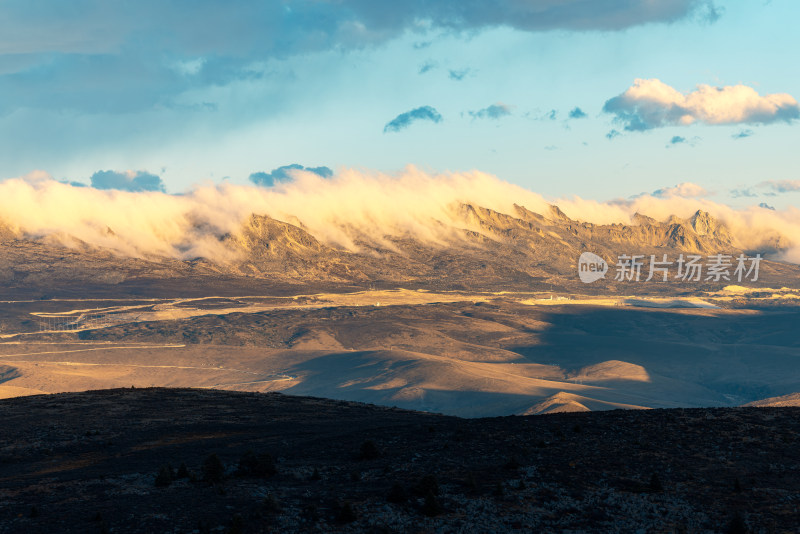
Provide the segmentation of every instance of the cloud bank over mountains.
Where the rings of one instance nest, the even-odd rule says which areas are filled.
[[[800,107],[794,97],[785,93],[770,94],[761,96],[753,88],[743,85],[717,87],[701,84],[693,91],[683,93],[656,79],[636,79],[633,85],[620,95],[606,101],[602,111],[615,115],[615,120],[623,125],[626,131],[642,131],[669,126],[687,126],[697,123],[713,125],[788,123],[800,118]]]
[[[21,236],[57,240],[70,247],[90,245],[108,248],[129,256],[160,255],[183,259],[204,257],[224,263],[236,254],[221,241],[223,235],[236,235],[252,214],[264,215],[302,226],[323,243],[347,250],[360,251],[358,243],[370,242],[386,249],[394,246],[386,236],[409,236],[438,247],[459,241],[458,229],[486,231],[472,226],[457,209],[462,202],[514,215],[515,204],[547,216],[555,203],[572,219],[600,224],[621,223],[630,224],[636,212],[665,221],[673,214],[686,219],[700,208],[725,222],[745,248],[753,249],[781,234],[791,245],[786,257],[800,262],[800,209],[770,210],[755,206],[739,210],[700,197],[706,192],[697,184],[685,183],[634,198],[600,202],[579,197],[551,199],[478,171],[432,175],[411,167],[395,175],[344,169],[331,177],[323,177],[312,169],[291,169],[290,180],[277,182],[271,187],[230,185],[200,186],[186,194],[172,195],[154,191],[136,192],[73,186],[56,181],[41,170],[26,176],[0,182],[0,222]],[[797,184],[780,184],[786,190]]]

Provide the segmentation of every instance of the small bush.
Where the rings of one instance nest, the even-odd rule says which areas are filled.
[[[426,496],[430,491],[434,496],[439,494],[439,487],[437,479],[434,475],[424,475],[412,489],[413,493],[418,496],[422,497]]]
[[[250,476],[266,478],[276,474],[277,470],[273,459],[271,455],[267,453],[262,453],[257,455],[252,451],[248,451],[240,458],[238,471],[241,476]]]
[[[224,465],[215,453],[211,453],[204,461],[202,465],[202,471],[204,480],[213,483],[218,483],[222,481],[224,474]]]
[[[653,473],[650,479],[648,486],[649,491],[654,492],[659,492],[663,491],[663,487],[660,479],[657,474]]]
[[[404,503],[408,500],[408,496],[404,487],[400,483],[395,483],[391,488],[387,496],[387,501],[391,503],[400,504]]]
[[[467,475],[465,482],[466,487],[473,491],[478,490],[479,486],[477,481],[473,472],[469,471]]]
[[[155,487],[166,487],[170,485],[173,480],[173,476],[172,469],[169,465],[165,465],[160,468],[155,480]]]
[[[349,501],[345,501],[338,506],[336,517],[336,521],[340,523],[349,523],[354,522],[357,518],[356,514],[352,505]]]
[[[743,517],[739,511],[736,511],[731,519],[728,524],[724,532],[728,534],[748,534],[748,529]]]
[[[266,512],[273,514],[278,514],[282,512],[282,507],[280,503],[273,493],[268,493],[265,497],[262,503],[262,506]]]
[[[179,467],[175,476],[176,479],[179,479],[190,478],[190,474],[187,467],[186,466],[182,461]]]
[[[381,455],[380,450],[377,445],[373,440],[365,440],[361,445],[359,454],[358,458],[361,460],[373,460],[379,458]]]
[[[244,519],[241,514],[237,513],[232,517],[230,526],[226,530],[226,534],[240,534],[244,532],[245,523]]]
[[[505,494],[504,486],[503,486],[502,482],[498,481],[495,486],[494,490],[493,491],[493,495],[496,497],[503,497]]]
[[[302,511],[302,517],[311,522],[315,522],[319,520],[319,512],[317,508],[314,504],[307,504]]]
[[[442,508],[438,500],[434,494],[430,491],[425,495],[425,499],[422,508],[422,513],[429,517],[433,517],[438,515],[442,513]]]
[[[517,470],[522,467],[521,463],[520,462],[517,458],[516,456],[512,456],[504,465],[503,467],[508,470]]]
[[[314,468],[314,469],[310,477],[311,482],[312,481],[318,481],[322,478],[317,468]]]

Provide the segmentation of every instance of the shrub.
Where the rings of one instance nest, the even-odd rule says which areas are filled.
[[[503,497],[505,493],[505,491],[502,482],[498,481],[495,486],[494,490],[493,491],[493,495],[497,497]]]
[[[317,507],[313,504],[309,503],[303,508],[302,513],[302,517],[306,519],[311,522],[315,522],[319,520],[319,513]]]
[[[516,456],[512,456],[504,465],[504,468],[508,470],[517,470],[522,467],[521,463],[520,462],[517,458]]]
[[[408,496],[404,487],[400,483],[395,483],[391,488],[387,496],[388,502],[399,504],[404,503],[408,500]]]
[[[425,499],[422,508],[422,513],[429,517],[433,517],[442,513],[442,508],[436,497],[433,493],[429,491],[425,496]]]
[[[177,471],[175,478],[178,479],[189,478],[190,474],[184,462],[181,462],[181,463]]]
[[[168,465],[163,465],[159,470],[158,474],[155,480],[155,487],[164,487],[168,486],[172,483],[173,479],[172,468]]]
[[[257,455],[252,451],[247,451],[240,459],[238,473],[243,476],[252,476],[266,478],[276,474],[277,470],[273,459],[271,455],[267,453],[262,453]]]
[[[355,521],[357,517],[352,505],[349,501],[345,501],[339,505],[336,516],[336,521],[340,523],[350,523]]]
[[[237,513],[233,515],[231,520],[231,524],[226,531],[227,534],[240,534],[244,532],[245,522],[241,514]]]
[[[264,510],[270,513],[274,514],[278,514],[282,512],[282,507],[280,503],[276,497],[272,493],[268,493],[265,497],[262,503]]]
[[[662,492],[663,488],[661,481],[657,474],[653,473],[650,479],[648,486],[649,491],[654,492]]]
[[[747,534],[748,530],[747,526],[740,512],[736,511],[731,519],[728,524],[724,532],[728,534]]]
[[[224,465],[215,453],[211,453],[204,461],[202,465],[202,471],[204,480],[213,483],[218,483],[222,481],[224,474]]]
[[[361,460],[373,460],[379,458],[381,455],[380,450],[377,445],[373,440],[366,440],[361,444],[360,451],[358,458]]]
[[[425,497],[430,491],[434,496],[439,494],[439,487],[437,479],[434,475],[429,474],[422,477],[416,485],[412,489],[413,493],[418,496]]]

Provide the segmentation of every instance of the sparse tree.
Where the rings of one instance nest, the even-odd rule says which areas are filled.
[[[163,465],[159,470],[155,480],[155,487],[166,487],[170,485],[173,481],[173,477],[172,468],[168,465]]]
[[[221,482],[224,475],[224,465],[215,453],[211,453],[204,461],[202,465],[202,469],[204,480],[213,483],[217,483]]]

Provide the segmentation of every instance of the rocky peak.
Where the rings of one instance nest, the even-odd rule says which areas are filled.
[[[714,234],[716,229],[721,225],[707,212],[699,210],[688,220],[692,228],[698,235],[703,236],[710,234]]]
[[[555,222],[569,223],[574,222],[556,205],[550,205],[549,215],[548,213],[549,218]]]
[[[631,218],[632,225],[642,226],[649,225],[655,225],[660,224],[653,218],[636,212]]]

